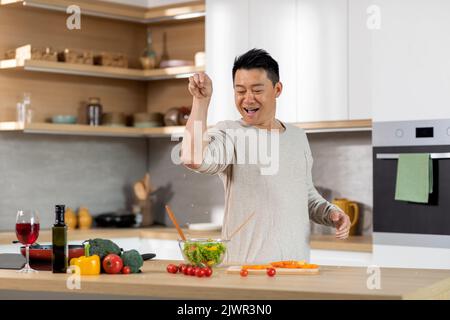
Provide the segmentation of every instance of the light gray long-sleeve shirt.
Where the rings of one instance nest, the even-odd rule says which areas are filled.
[[[268,263],[269,261],[292,260],[309,260],[310,219],[316,223],[333,226],[329,217],[330,209],[340,210],[323,198],[313,186],[311,172],[313,161],[307,137],[303,129],[284,123],[285,131],[277,133],[261,129],[248,125],[241,120],[220,122],[216,125],[200,167],[193,171],[209,174],[217,174],[223,182],[225,193],[225,208],[222,232],[222,238],[226,239],[254,212],[254,216],[232,238],[227,247],[227,252],[224,262],[230,264]],[[249,151],[255,144],[256,139],[242,147],[234,136],[235,132],[253,137],[257,136],[258,146],[267,145],[278,145],[279,152],[272,148],[264,154],[272,157],[271,165],[260,156],[258,162],[252,162]]]

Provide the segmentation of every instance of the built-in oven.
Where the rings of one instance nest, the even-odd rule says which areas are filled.
[[[382,265],[396,267],[450,268],[450,120],[431,120],[427,121],[373,122],[373,221],[374,263]],[[433,187],[427,203],[419,203],[395,200],[395,192],[397,180],[397,168],[399,155],[407,153],[429,153],[432,160]]]

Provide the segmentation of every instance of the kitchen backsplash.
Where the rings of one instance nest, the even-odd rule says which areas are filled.
[[[372,160],[371,132],[349,132],[347,133],[316,133],[308,135],[314,159],[313,174],[314,183],[319,192],[329,201],[335,198],[342,197],[355,201],[359,204],[362,215],[359,231],[365,234],[372,234]],[[164,211],[163,204],[167,201],[182,224],[218,221],[223,211],[224,198],[222,182],[218,177],[195,173],[181,166],[174,165],[170,158],[172,147],[177,143],[165,138],[149,139],[149,169],[154,185],[160,188],[154,199],[160,202],[155,204],[155,217],[158,222],[171,225],[170,221]],[[332,234],[333,228],[312,224],[312,232],[318,234]]]
[[[39,210],[41,219],[41,228],[45,229],[50,227],[54,222],[54,205],[62,203],[74,209],[85,205],[93,215],[124,208],[131,197],[132,183],[143,175],[146,169],[147,157],[147,143],[145,139],[40,135],[4,132],[0,134],[0,230],[14,230],[16,211],[21,208],[31,208]]]
[[[172,147],[178,142],[172,142],[168,137],[147,139],[37,135],[29,135],[21,133],[1,133],[0,141],[0,230],[14,230],[16,210],[20,208],[35,208],[40,211],[42,228],[48,228],[53,222],[53,206],[58,203],[63,203],[74,209],[85,205],[93,215],[105,212],[110,212],[129,207],[133,182],[142,177],[148,166],[153,185],[159,189],[152,195],[155,220],[158,223],[172,225],[164,210],[164,204],[169,203],[181,224],[207,222],[221,222],[224,202],[223,185],[218,177],[195,173],[181,166],[174,165],[170,158]],[[317,189],[328,200],[338,197],[344,197],[356,201],[360,205],[362,216],[360,230],[364,234],[372,234],[372,153],[370,132],[350,132],[348,133],[316,133],[308,135],[314,159],[313,179]],[[333,232],[331,228],[312,224],[312,233],[329,234]]]

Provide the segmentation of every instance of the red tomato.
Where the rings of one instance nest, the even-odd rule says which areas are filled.
[[[173,264],[169,264],[166,268],[167,272],[175,274],[178,272],[178,268],[177,266]]]
[[[192,267],[190,266],[188,266],[185,268],[183,273],[186,275],[190,275]]]
[[[205,276],[205,272],[203,268],[197,268],[196,272],[196,276],[198,277],[202,277]]]
[[[130,274],[131,272],[131,268],[128,266],[124,266],[122,269],[122,273],[125,274]]]
[[[208,268],[204,268],[204,272],[206,277],[210,277],[211,276],[213,272],[212,269],[207,267]]]
[[[276,274],[276,270],[273,268],[268,268],[267,271],[267,275],[271,277],[272,277]]]
[[[197,271],[197,267],[191,267],[190,273],[188,273],[192,276],[195,276]]]
[[[109,254],[103,259],[102,264],[103,268],[107,274],[115,274],[120,273],[123,267],[123,262],[121,258],[118,255],[114,254]]]
[[[248,270],[246,269],[241,269],[240,274],[243,278],[244,277],[248,276]]]
[[[182,273],[184,273],[186,268],[188,267],[188,266],[184,264],[180,264],[179,268],[179,272]]]

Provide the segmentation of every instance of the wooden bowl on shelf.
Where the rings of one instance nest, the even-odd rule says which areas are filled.
[[[126,117],[124,113],[122,112],[107,112],[102,115],[102,125],[104,126],[119,127],[125,127],[126,125]]]

